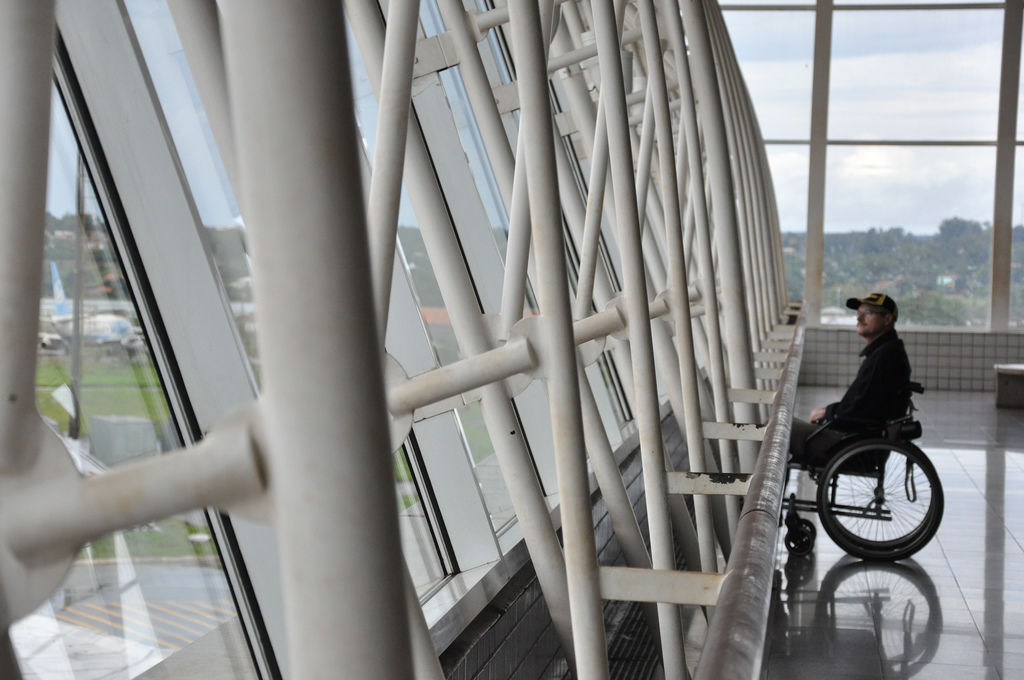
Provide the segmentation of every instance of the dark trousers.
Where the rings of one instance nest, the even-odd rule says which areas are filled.
[[[791,461],[820,467],[827,463],[827,452],[847,434],[828,427],[824,428],[819,424],[814,424],[801,419],[794,418],[792,424],[790,444]]]

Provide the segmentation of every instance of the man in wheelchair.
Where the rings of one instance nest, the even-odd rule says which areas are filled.
[[[899,418],[907,413],[910,396],[907,387],[910,382],[911,368],[904,346],[894,327],[898,317],[897,303],[885,293],[873,293],[862,298],[851,298],[846,301],[846,306],[857,311],[857,331],[867,344],[860,353],[863,360],[855,378],[840,401],[813,410],[808,421],[793,419],[790,448],[792,463],[807,467],[821,467],[825,465],[828,451],[845,436],[855,433],[882,434],[881,429],[887,421]]]

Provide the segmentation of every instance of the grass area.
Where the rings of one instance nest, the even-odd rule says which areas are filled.
[[[190,540],[188,536],[209,537],[211,533],[206,525],[197,526],[179,518],[168,518],[151,524],[115,533],[92,542],[89,546],[80,552],[79,558],[106,559],[126,556],[117,554],[116,545],[122,537],[129,556],[134,559],[145,558],[176,558],[194,556],[215,556],[217,552],[213,540]]]
[[[86,415],[102,415],[135,416],[154,421],[157,427],[169,419],[169,411],[164,400],[162,390],[152,388],[144,390],[126,388],[125,389],[97,390],[83,389],[79,398],[81,410]],[[70,415],[52,397],[53,389],[38,389],[37,394],[37,407],[41,415],[57,422],[62,431],[67,432]],[[83,434],[88,432],[88,417],[82,421]]]
[[[156,370],[151,361],[145,360],[111,359],[103,356],[96,350],[83,356],[82,371],[82,387],[154,387],[159,388],[161,384]],[[40,357],[37,363],[37,386],[43,387],[48,386],[56,387],[71,381],[70,357],[64,355],[56,357]]]
[[[393,467],[395,480],[401,482],[409,482],[413,481],[413,475],[407,459],[404,446],[396,451],[393,456]]]
[[[149,360],[113,360],[94,352],[83,357],[82,376],[78,397],[80,410],[85,417],[81,424],[83,433],[88,433],[88,415],[136,416],[153,421],[159,429],[169,418],[170,414],[156,369]],[[36,402],[40,414],[55,421],[63,432],[68,430],[70,415],[52,396],[55,389],[71,383],[70,359],[66,356],[40,358],[37,365],[37,383]]]

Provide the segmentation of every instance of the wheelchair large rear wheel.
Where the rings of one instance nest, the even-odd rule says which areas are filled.
[[[944,500],[940,481],[932,463],[919,448],[908,442],[866,438],[842,449],[832,457],[819,478],[817,494],[818,510],[822,525],[830,537],[849,554],[865,559],[896,560],[908,557],[924,547],[937,531],[943,514]]]

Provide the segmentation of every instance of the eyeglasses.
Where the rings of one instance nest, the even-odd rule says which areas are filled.
[[[866,310],[857,310],[856,317],[858,320],[864,317],[872,315],[880,315],[886,313],[881,310],[871,309]]]

